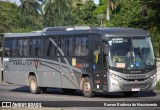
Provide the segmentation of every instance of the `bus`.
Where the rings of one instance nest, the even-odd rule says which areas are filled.
[[[77,90],[82,90],[84,97],[93,97],[96,92],[122,92],[126,96],[132,96],[140,91],[145,91],[154,90],[157,80],[156,71],[156,63],[153,48],[149,34],[146,30],[135,28],[101,28],[86,26],[63,26],[61,27],[49,27],[45,28],[41,31],[25,33],[8,33],[4,34],[3,43],[3,67],[3,71],[4,81],[7,83],[23,85],[27,85],[30,89],[31,93],[36,94],[42,93],[47,91],[47,88],[61,88],[64,92],[73,93]]]

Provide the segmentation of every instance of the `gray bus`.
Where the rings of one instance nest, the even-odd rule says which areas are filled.
[[[49,88],[62,88],[63,91],[72,93],[78,90],[82,90],[85,97],[90,97],[94,96],[96,92],[123,92],[127,96],[131,96],[140,91],[144,91],[153,90],[156,84],[156,65],[153,48],[150,37],[148,32],[142,29],[130,28],[100,28],[85,26],[67,26],[63,27],[49,27],[45,28],[41,31],[26,33],[9,33],[4,34],[3,43],[4,52],[3,53],[3,64],[4,68],[3,72],[4,80],[5,82],[10,83],[22,85],[29,85],[31,93],[38,94],[44,92]]]

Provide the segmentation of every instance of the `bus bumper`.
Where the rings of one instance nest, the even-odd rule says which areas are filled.
[[[125,81],[127,80],[120,78],[122,79],[116,79],[114,78],[110,75],[108,75],[108,92],[121,92],[125,91],[123,92],[128,91],[141,91],[154,90],[156,85],[157,79],[156,73],[154,77],[150,77],[142,81],[134,80],[136,81]]]

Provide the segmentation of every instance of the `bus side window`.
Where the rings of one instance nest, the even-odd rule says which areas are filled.
[[[23,56],[23,42],[24,44],[23,39],[19,39],[18,42],[18,56]]]
[[[74,40],[74,50],[73,48],[74,52],[74,55],[77,56],[87,56],[89,53],[89,42],[88,37],[84,37],[86,36],[83,37],[83,36],[80,37],[75,37]]]
[[[16,56],[16,40],[14,39],[6,39],[5,42],[4,46],[5,44],[4,48],[4,52],[5,54],[3,55],[8,56]]]
[[[24,56],[28,56],[29,54],[29,45],[27,37],[25,40],[24,38],[23,49],[23,54]]]
[[[66,51],[67,56],[72,56],[73,54],[73,39],[74,38],[70,37],[68,39],[67,37],[66,44],[66,50],[67,52]]]
[[[80,56],[81,54],[81,38],[79,37],[75,37],[74,40],[74,55],[76,56]]]
[[[45,51],[45,54],[46,56],[56,56],[57,55],[57,47],[52,43],[52,41],[54,42],[57,44],[57,40],[52,38],[52,37],[51,40],[49,38],[46,38],[44,39],[45,41],[44,41],[45,44],[44,45],[45,45],[45,50],[44,50]],[[52,41],[51,41],[52,40]]]

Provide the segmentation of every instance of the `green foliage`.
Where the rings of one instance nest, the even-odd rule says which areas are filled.
[[[101,4],[103,5],[99,5],[94,11],[94,15],[103,14],[107,13],[106,12],[106,4]]]
[[[74,10],[74,12],[78,19],[78,23],[75,24],[79,25],[98,25],[96,16],[93,14],[95,9],[96,9],[96,6],[92,0],[88,0],[90,1],[87,1],[84,5],[80,6]]]
[[[156,85],[156,89],[159,90],[160,90],[160,80],[159,80]]]
[[[119,9],[116,13],[112,13],[114,14],[110,17],[112,18],[110,22],[107,22],[107,26],[114,27],[136,27],[138,26],[134,24],[140,21],[139,20],[141,19],[141,13],[142,9],[141,8],[141,4],[139,0],[124,0],[122,1],[118,1]]]
[[[42,11],[41,12],[41,7],[38,1],[36,0],[20,0],[21,3],[19,7],[20,10],[24,16],[33,15],[38,15],[40,11],[41,13]]]
[[[105,14],[106,12],[107,5],[106,7],[107,3],[106,5],[107,0],[99,0],[99,4],[95,10],[94,11],[95,16],[96,15],[101,14]]]
[[[11,2],[6,2],[0,1],[0,33],[2,33],[11,32],[12,30],[12,29],[16,28],[18,20],[17,19],[18,6],[15,4],[9,3]]]
[[[71,13],[72,11],[71,12],[72,8],[72,1],[70,0],[57,0],[51,1],[53,0],[48,0],[48,1],[45,6],[44,11],[44,25],[47,26],[56,26],[71,25],[74,23],[74,15]]]

